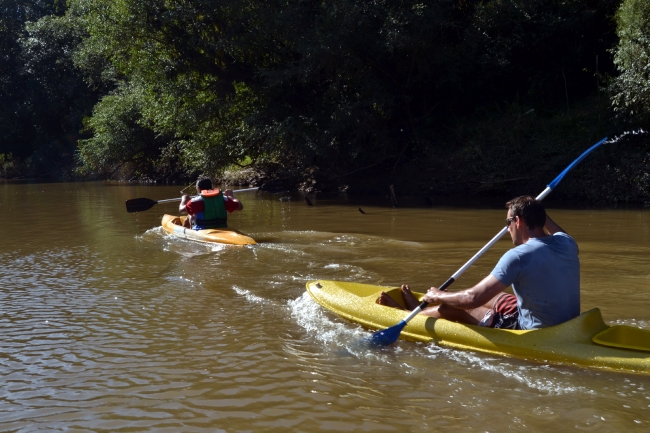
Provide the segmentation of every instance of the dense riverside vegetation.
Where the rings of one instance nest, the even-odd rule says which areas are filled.
[[[201,173],[247,183],[278,176],[306,190],[388,192],[391,185],[401,194],[431,195],[448,194],[503,195],[539,189],[582,151],[604,136],[614,137],[635,130],[585,162],[563,193],[565,197],[610,201],[650,201],[650,147],[644,130],[650,121],[650,2],[643,0],[436,0],[432,1],[386,0],[279,1],[207,0],[0,0],[2,16],[0,31],[0,84],[3,135],[0,139],[0,175],[109,178],[165,181],[189,179]]]

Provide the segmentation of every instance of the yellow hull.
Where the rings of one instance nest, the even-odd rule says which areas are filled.
[[[646,374],[650,374],[650,331],[624,326],[609,326],[604,323],[600,310],[596,308],[586,312],[572,320],[556,326],[538,330],[520,331],[495,329],[461,324],[445,320],[418,315],[409,322],[401,333],[400,338],[417,341],[432,342],[445,347],[474,350],[491,354],[514,357],[546,363],[569,363],[587,367]],[[380,305],[375,302],[383,290],[403,306],[400,288],[394,288],[347,282],[319,280],[307,282],[307,291],[319,304],[338,315],[374,330],[382,330],[396,325],[407,315],[406,311]],[[414,293],[419,298],[424,294]]]
[[[234,245],[249,245],[256,244],[256,241],[250,237],[234,229],[225,228],[223,229],[217,229],[193,230],[182,225],[187,217],[183,216],[174,216],[165,214],[162,219],[162,227],[169,233],[182,238],[200,242],[215,243]]]

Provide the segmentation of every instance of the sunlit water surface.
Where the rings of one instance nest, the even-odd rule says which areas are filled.
[[[647,431],[650,427],[650,376],[597,371],[565,365],[549,365],[401,341],[390,347],[370,350],[354,343],[369,332],[322,309],[305,293],[305,283],[312,279],[330,279],[390,285],[408,282],[418,290],[441,284],[502,228],[505,214],[502,204],[458,207],[435,203],[428,208],[416,198],[393,210],[386,199],[376,203],[344,196],[328,197],[309,196],[315,206],[308,206],[301,194],[240,193],[245,211],[231,215],[230,224],[258,240],[259,245],[240,247],[206,245],[172,238],[158,226],[163,213],[175,214],[176,204],[161,204],[139,214],[126,213],[124,201],[138,196],[159,199],[178,197],[180,187],[85,183],[0,183],[2,238],[0,242],[0,431],[45,431],[106,432],[411,431],[581,431],[600,432]],[[549,214],[579,241],[582,270],[582,310],[600,306],[606,321],[650,329],[650,213],[643,209],[575,209],[549,201]],[[511,244],[504,238],[455,283],[456,288],[467,287],[482,278]]]

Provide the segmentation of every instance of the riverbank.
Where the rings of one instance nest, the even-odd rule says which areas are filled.
[[[439,136],[423,139],[406,149],[402,155],[346,173],[334,173],[315,165],[297,169],[279,164],[228,170],[217,178],[225,184],[256,185],[266,180],[282,179],[293,187],[306,192],[347,192],[353,194],[383,195],[393,201],[398,196],[420,197],[425,201],[437,197],[507,197],[539,191],[587,148],[608,136],[609,141],[583,161],[563,182],[562,188],[554,194],[557,199],[599,204],[634,203],[650,205],[650,135],[643,130],[622,122],[593,98],[586,101],[569,113],[536,113],[534,109],[510,107],[479,119],[462,119],[452,128]]]
[[[0,178],[20,179],[37,177],[52,180],[108,180],[163,184],[190,184],[200,175],[206,175],[223,184],[241,186],[257,186],[270,181],[281,183],[289,190],[298,190],[308,193],[332,193],[343,192],[355,195],[372,195],[385,197],[394,205],[399,197],[412,197],[425,203],[436,198],[450,197],[503,198],[540,190],[588,147],[607,136],[610,140],[581,163],[563,182],[562,188],[553,194],[556,199],[598,204],[635,203],[650,206],[650,135],[638,128],[619,122],[608,109],[592,99],[584,102],[569,113],[538,113],[532,108],[510,106],[504,109],[495,108],[489,115],[460,119],[438,136],[428,135],[405,147],[401,154],[375,162],[361,160],[349,171],[338,170],[335,161],[323,162],[319,165],[285,161],[267,161],[242,167],[232,166],[221,173],[189,172],[172,161],[160,164],[146,176],[141,175],[134,167],[126,163],[110,174],[78,173],[72,161],[36,166],[3,158],[0,162]]]

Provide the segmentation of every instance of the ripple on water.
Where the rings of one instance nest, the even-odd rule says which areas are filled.
[[[288,303],[292,315],[298,324],[311,336],[322,343],[325,350],[344,356],[352,356],[362,359],[371,359],[392,363],[395,353],[408,352],[408,357],[414,356],[419,359],[420,367],[409,365],[409,371],[420,368],[420,375],[433,366],[445,365],[445,370],[449,370],[449,362],[453,363],[453,368],[470,371],[474,374],[478,372],[488,373],[494,377],[501,377],[509,383],[509,387],[515,388],[520,386],[549,395],[577,395],[584,396],[596,393],[589,385],[579,383],[586,382],[605,373],[575,369],[569,366],[545,365],[508,358],[502,358],[474,352],[446,348],[431,344],[405,342],[400,340],[394,345],[389,347],[371,348],[359,343],[368,337],[371,332],[353,323],[342,320],[328,312],[315,302],[308,293]],[[638,392],[646,391],[642,386]]]

